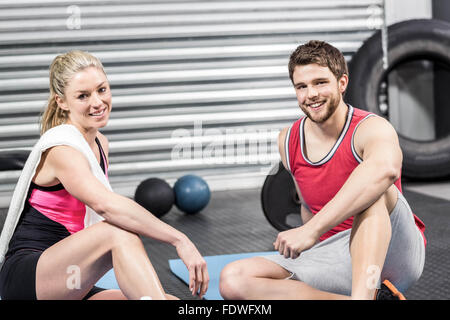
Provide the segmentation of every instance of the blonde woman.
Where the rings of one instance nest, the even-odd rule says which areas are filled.
[[[32,178],[24,206],[11,238],[6,240],[8,249],[0,273],[0,294],[3,299],[142,299],[176,299],[165,293],[138,235],[149,237],[173,245],[189,270],[191,292],[202,297],[207,290],[209,279],[205,261],[196,248],[186,235],[163,222],[132,200],[113,192],[94,175],[86,155],[69,143],[53,146],[43,151]],[[84,51],[73,51],[56,57],[50,67],[50,99],[41,120],[41,141],[47,131],[69,127],[79,132],[87,144],[91,158],[96,160],[107,178],[108,165],[108,139],[98,131],[107,124],[111,110],[111,91],[103,66],[97,58]],[[95,283],[112,267],[121,290],[107,290],[95,287]],[[85,226],[86,208],[91,208],[102,218],[100,222]],[[70,285],[69,278],[77,275],[79,279]],[[10,226],[7,218],[4,229]]]

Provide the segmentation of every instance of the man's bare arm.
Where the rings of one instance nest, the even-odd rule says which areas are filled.
[[[291,175],[292,178],[296,189],[297,194],[299,198],[301,205],[301,209],[300,211],[303,224],[306,224],[313,216],[313,215],[306,204],[304,203],[300,190],[296,181],[294,177]],[[286,160],[285,147],[286,136],[289,128],[287,127],[282,130],[279,134],[278,139],[278,144],[280,155],[282,162],[286,169],[288,168]]]
[[[402,160],[402,155],[398,140],[398,136],[391,124],[386,120],[380,117],[370,117],[360,124],[355,135],[355,147],[357,151],[362,157],[363,161],[354,170],[340,190],[308,223],[319,235],[324,233],[350,217],[365,210],[383,195],[392,184],[400,177]]]

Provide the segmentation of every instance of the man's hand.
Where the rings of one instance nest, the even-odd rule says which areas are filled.
[[[309,226],[306,223],[305,225],[292,229],[285,231],[279,233],[276,240],[274,244],[274,248],[282,255],[286,258],[290,258],[294,259],[298,257],[301,253],[303,251],[310,249],[319,239],[320,235],[316,232]]]

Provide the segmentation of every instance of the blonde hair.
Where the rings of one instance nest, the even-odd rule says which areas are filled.
[[[75,50],[56,56],[50,66],[49,73],[49,84],[50,92],[47,104],[41,116],[40,123],[40,131],[41,135],[51,128],[64,123],[67,121],[69,113],[58,106],[56,99],[57,94],[61,99],[65,100],[65,90],[72,77],[77,73],[89,67],[95,67],[101,70],[106,75],[101,61],[90,53],[78,50]]]

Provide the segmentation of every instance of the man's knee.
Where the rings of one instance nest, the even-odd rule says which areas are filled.
[[[388,215],[392,212],[396,205],[398,200],[398,194],[397,190],[395,186],[392,186],[387,190],[373,203],[365,210],[361,212],[361,214],[355,216],[374,215],[384,215],[382,216]]]
[[[246,277],[248,276],[245,271],[245,269],[241,262],[242,261],[235,261],[225,266],[221,272],[220,277],[219,287],[220,293],[224,299],[231,299],[235,300],[240,299],[244,299],[243,290],[241,289],[245,288]]]

